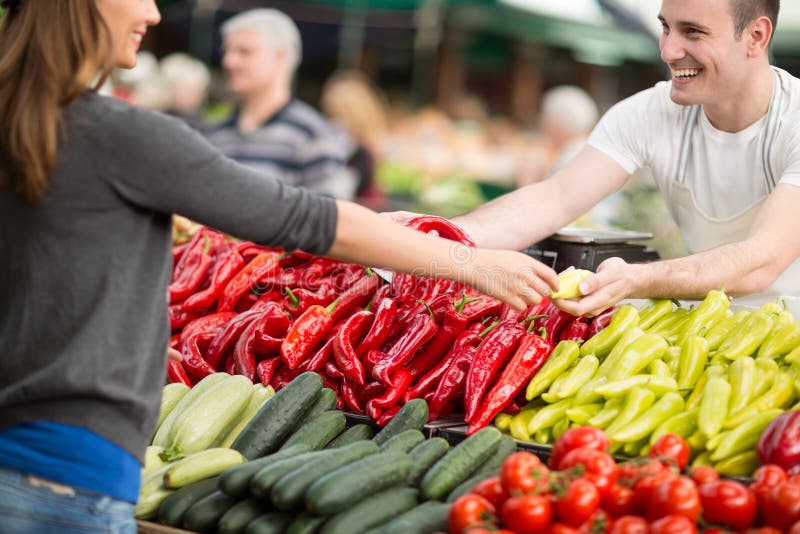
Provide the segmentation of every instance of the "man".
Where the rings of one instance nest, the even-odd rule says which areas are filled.
[[[672,77],[615,105],[602,119],[591,135],[585,148],[550,179],[516,190],[454,220],[482,246],[522,249],[553,233],[620,188],[635,170],[649,167],[691,254],[685,257],[646,264],[629,264],[618,258],[607,259],[580,287],[581,299],[561,302],[560,307],[573,314],[596,313],[623,299],[653,297],[701,298],[710,290],[724,287],[731,296],[751,295],[757,303],[778,295],[800,295],[800,136],[800,80],[768,64],[768,48],[777,19],[779,0],[663,0],[659,17],[663,26],[660,44],[661,56],[671,70]]]
[[[283,13],[274,9],[253,9],[239,14],[227,20],[221,27],[224,44],[223,66],[228,76],[229,89],[239,98],[239,106],[229,121],[208,133],[209,140],[227,156],[251,167],[279,177],[288,183],[344,199],[352,199],[357,180],[346,168],[348,145],[346,134],[330,125],[318,112],[293,97],[291,86],[294,73],[301,60],[301,38],[295,23]]]

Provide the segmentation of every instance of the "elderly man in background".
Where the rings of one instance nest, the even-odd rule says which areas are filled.
[[[255,9],[238,14],[226,21],[221,28],[224,46],[222,65],[227,74],[229,88],[239,101],[230,120],[208,132],[208,139],[227,156],[251,167],[277,177],[290,184],[344,199],[352,199],[356,186],[356,178],[346,167],[349,143],[345,132],[335,128],[318,112],[292,96],[292,79],[301,59],[301,39],[297,26],[287,15],[275,9]]]

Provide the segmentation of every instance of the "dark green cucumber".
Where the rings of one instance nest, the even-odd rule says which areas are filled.
[[[427,421],[429,413],[427,403],[422,399],[412,399],[403,406],[400,410],[378,434],[373,439],[378,445],[382,445],[385,441],[406,430],[413,429],[422,430]]]
[[[411,457],[406,453],[394,451],[372,455],[343,466],[321,477],[310,486],[305,495],[306,509],[318,515],[326,515],[338,512],[384,489],[405,481],[412,466]]]
[[[472,475],[453,489],[447,496],[446,502],[451,503],[455,501],[459,497],[469,492],[480,482],[491,477],[499,475],[500,468],[496,468],[492,471],[474,475]]]
[[[447,531],[448,527],[448,516],[451,505],[435,501],[429,501],[415,507],[391,520],[387,523],[381,526],[380,530],[381,534],[429,534],[432,532]]]
[[[306,463],[283,476],[273,485],[270,495],[272,503],[277,509],[287,511],[302,508],[304,495],[310,486],[321,477],[341,467],[373,454],[377,454],[379,450],[377,445],[370,441],[361,441],[342,448],[326,450],[317,458]]]
[[[506,458],[516,451],[516,441],[509,435],[503,434],[497,447],[494,453],[470,475],[470,478],[474,476],[481,476],[484,478],[489,478],[496,475]]]
[[[253,459],[274,452],[286,439],[292,432],[298,421],[302,420],[305,415],[314,403],[322,387],[322,381],[318,374],[311,372],[307,372],[298,376],[288,385],[279,391],[267,402],[262,407],[244,428],[230,447],[242,453],[247,459]]]
[[[178,490],[166,498],[160,505],[158,511],[158,522],[164,524],[175,527],[181,527],[185,512],[196,502],[217,490],[220,476],[205,479],[183,487]]]
[[[218,534],[242,534],[249,523],[258,517],[268,512],[268,508],[262,502],[252,499],[247,499],[243,501],[240,501],[228,510],[225,513],[220,519],[218,525]]]
[[[198,501],[187,510],[183,518],[183,527],[189,530],[199,532],[214,532],[220,519],[228,510],[239,501],[217,490]]]
[[[417,506],[418,502],[417,497],[418,492],[415,488],[401,487],[387,489],[367,498],[331,517],[322,527],[320,531],[321,534],[350,534],[364,532],[373,527],[380,525]]]
[[[265,467],[284,459],[296,456],[309,451],[308,446],[303,444],[287,449],[229,468],[220,475],[219,480],[219,489],[228,495],[238,499],[242,499],[250,495],[249,485],[250,481],[256,473]]]
[[[409,453],[413,463],[413,467],[406,481],[411,486],[418,487],[425,473],[441,458],[446,454],[450,447],[448,442],[444,439],[440,437],[435,437],[424,441],[415,446]]]
[[[326,446],[327,449],[337,448],[345,446],[357,441],[373,439],[374,431],[369,425],[363,424],[356,424],[343,432]]]
[[[316,516],[307,512],[303,512],[295,517],[286,530],[286,534],[316,534],[321,526],[328,518],[327,516]]]
[[[502,436],[501,432],[496,427],[486,427],[461,442],[433,465],[425,474],[420,484],[421,495],[424,500],[442,500],[457,486],[472,475],[478,468],[494,454],[498,447]]]
[[[244,530],[244,534],[283,534],[285,530],[294,517],[289,514],[278,512],[271,512],[260,516],[251,521]]]
[[[329,388],[323,387],[318,394],[313,405],[309,409],[305,416],[306,420],[311,419],[327,411],[334,410],[337,406],[338,399],[335,391]]]
[[[269,502],[272,486],[282,477],[286,474],[298,468],[327,451],[313,451],[290,457],[271,464],[263,468],[252,477],[249,484],[249,491],[252,496],[265,502]]]
[[[280,448],[283,449],[299,444],[307,444],[310,450],[317,450],[321,449],[342,432],[346,426],[346,418],[343,412],[332,410],[318,415],[311,419],[306,420],[286,441]]]
[[[425,441],[425,437],[423,433],[418,430],[411,429],[402,432],[385,441],[380,447],[381,452],[397,451],[408,452],[419,444]]]

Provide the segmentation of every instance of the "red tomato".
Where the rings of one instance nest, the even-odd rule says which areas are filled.
[[[788,532],[788,534],[800,534],[800,520],[792,525]]]
[[[672,472],[669,468],[659,461],[655,459],[649,459],[643,456],[642,461],[645,463],[635,462],[626,462],[619,464],[617,468],[619,484],[632,486],[641,478],[664,472],[670,473]]]
[[[448,521],[450,534],[461,534],[468,531],[469,527],[482,525],[487,523],[496,525],[496,520],[495,509],[491,503],[482,496],[468,493],[455,500],[449,512]],[[468,532],[472,533],[471,528]]]
[[[548,529],[544,531],[547,534],[580,534],[580,530],[571,526],[567,525],[563,523],[553,523]]]
[[[701,504],[698,490],[692,479],[681,476],[668,479],[661,482],[654,487],[648,503],[647,514],[648,519],[652,521],[671,515],[682,515],[694,521],[699,517]]]
[[[488,500],[495,508],[497,510],[501,509],[503,503],[509,496],[503,487],[501,480],[499,476],[495,476],[484,480],[478,483],[470,492],[479,495],[480,495]]]
[[[534,534],[548,527],[552,521],[553,517],[552,507],[548,499],[540,495],[529,494],[516,497],[511,497],[504,503],[502,511],[502,521],[504,526],[520,534]]]
[[[707,523],[726,524],[737,530],[744,530],[750,527],[756,518],[757,506],[755,496],[741,483],[730,480],[718,480],[701,485],[698,489],[701,501],[703,518]]]
[[[761,466],[755,470],[752,476],[753,484],[760,484],[769,487],[773,487],[788,481],[788,475],[780,466],[772,464],[767,464]]]
[[[747,530],[747,534],[784,534],[781,530],[768,526],[765,526],[757,528]]]
[[[644,518],[632,515],[624,515],[615,520],[610,531],[610,534],[648,534],[649,530],[648,524]]]
[[[606,494],[617,479],[617,467],[612,457],[607,453],[588,448],[578,448],[570,451],[564,456],[559,465],[559,469],[564,470],[580,465],[582,465],[585,471],[582,475],[596,486],[602,496]]]
[[[495,528],[490,529],[482,526],[478,527],[468,528],[467,534],[517,534],[514,532],[509,530],[503,529],[493,529]]]
[[[547,484],[549,477],[549,469],[543,465],[537,456],[530,452],[524,451],[520,451],[512,454],[503,462],[500,475],[503,488],[510,494],[515,491],[526,493],[530,492]]]
[[[650,534],[695,534],[698,532],[694,521],[682,515],[668,515],[650,524]]]
[[[555,503],[556,515],[565,523],[572,526],[578,527],[590,518],[598,508],[600,504],[600,494],[598,490],[592,482],[582,477],[571,481],[567,489]]]
[[[789,476],[789,477],[787,481],[788,482],[795,484],[800,484],[800,474],[796,474]]]
[[[609,490],[602,498],[602,506],[611,518],[616,518],[628,515],[635,515],[636,511],[635,494],[632,488],[615,484]]]
[[[592,427],[585,426],[571,428],[559,437],[553,445],[551,455],[548,461],[549,467],[553,469],[561,469],[560,464],[561,459],[570,451],[579,448],[588,448],[600,451],[607,451],[610,446],[610,440],[603,430]]]
[[[605,512],[605,511],[600,508],[583,524],[581,526],[579,530],[581,534],[608,534],[612,526],[612,521]]]
[[[695,482],[699,486],[707,482],[719,480],[719,474],[712,466],[695,466],[690,469],[690,476]]]
[[[681,470],[687,465],[689,459],[690,449],[688,443],[680,436],[676,434],[664,434],[655,442],[648,452],[648,456],[675,465]]]
[[[634,501],[636,508],[640,515],[646,515],[650,499],[654,489],[658,485],[662,482],[677,477],[669,471],[663,471],[654,475],[644,476],[638,479],[633,487],[634,491]]]
[[[763,517],[768,526],[772,526],[785,531],[793,524],[800,519],[800,485],[784,483],[769,490],[764,497],[763,506]]]

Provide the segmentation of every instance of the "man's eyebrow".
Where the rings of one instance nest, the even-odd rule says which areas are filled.
[[[709,28],[699,23],[691,21],[678,21],[675,26],[687,27],[691,27],[699,29],[707,32]],[[658,18],[661,23],[665,25],[668,25],[664,17],[659,13]]]

